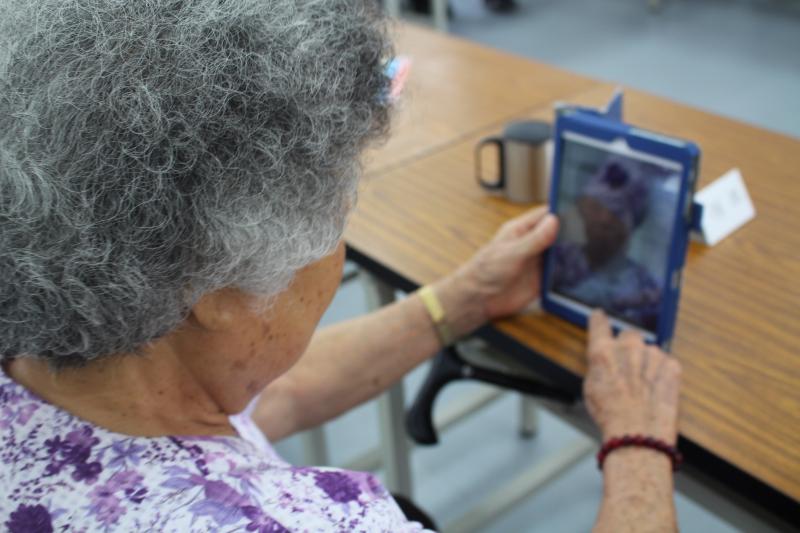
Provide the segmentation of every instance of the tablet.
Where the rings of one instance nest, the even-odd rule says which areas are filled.
[[[559,217],[561,225],[556,243],[545,253],[542,286],[542,308],[585,328],[592,309],[601,308],[608,314],[616,330],[631,329],[641,332],[647,341],[668,348],[674,329],[683,268],[692,220],[692,198],[700,152],[694,144],[645,131],[602,117],[574,113],[559,117],[556,124],[554,161],[549,209]]]

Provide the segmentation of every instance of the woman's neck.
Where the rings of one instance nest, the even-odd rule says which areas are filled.
[[[187,435],[235,435],[228,416],[241,412],[270,383],[289,369],[304,352],[312,333],[340,278],[344,252],[342,245],[332,262],[326,259],[301,270],[290,285],[266,311],[254,305],[253,296],[234,289],[223,289],[206,295],[198,301],[185,321],[168,334],[143,346],[140,353],[106,356],[85,366],[53,372],[43,359],[17,358],[6,366],[10,377],[51,403],[75,415],[113,431],[138,436]],[[326,276],[326,292],[319,289],[319,275]]]
[[[54,371],[43,360],[34,358],[18,358],[5,365],[5,371],[13,379],[48,402],[92,423],[112,431],[134,436],[197,435],[236,435],[228,419],[229,414],[199,378],[165,342],[151,347],[146,354],[112,356],[91,363],[81,368],[72,368]]]

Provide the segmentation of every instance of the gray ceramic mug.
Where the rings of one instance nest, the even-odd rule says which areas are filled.
[[[547,203],[550,173],[550,162],[552,157],[551,128],[549,123],[538,121],[520,121],[508,124],[501,136],[493,136],[482,139],[477,146],[475,153],[477,178],[480,185],[486,190],[499,192],[510,201],[516,203]],[[495,179],[486,179],[485,173],[484,156],[493,146],[496,151],[497,171]]]

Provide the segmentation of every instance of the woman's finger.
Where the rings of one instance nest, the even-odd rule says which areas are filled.
[[[588,352],[590,363],[595,356],[599,354],[603,346],[613,339],[613,335],[608,318],[604,312],[598,309],[593,311],[590,317]]]
[[[539,254],[552,245],[557,236],[559,226],[557,217],[551,214],[547,214],[540,219],[537,225],[521,238],[517,249],[520,254],[526,257],[531,257]]]
[[[664,357],[658,348],[654,346],[648,346],[646,353],[647,364],[643,366],[643,377],[646,382],[651,385],[654,383],[660,370],[660,365]]]
[[[645,347],[640,370],[640,378],[642,382],[646,384],[649,383],[648,376],[649,368],[651,365],[653,357],[653,347],[649,345]]]
[[[641,334],[632,330],[626,330],[619,335],[617,341],[618,364],[631,390],[636,387],[640,377],[643,355],[645,347]]]
[[[533,228],[547,215],[548,211],[547,206],[541,206],[530,210],[508,221],[502,226],[497,235],[502,238],[518,236],[525,234]]]
[[[681,369],[679,363],[670,356],[664,355],[654,392],[661,401],[670,404],[675,404],[678,400]]]

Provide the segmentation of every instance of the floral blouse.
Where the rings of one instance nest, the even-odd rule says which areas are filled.
[[[230,419],[241,437],[135,437],[114,433],[80,419],[44,401],[0,372],[0,528],[14,533],[132,531],[184,532],[243,531],[266,533],[293,531],[312,532],[420,532],[421,525],[407,521],[395,502],[373,475],[330,468],[294,467],[281,459],[251,421],[248,411]]]

